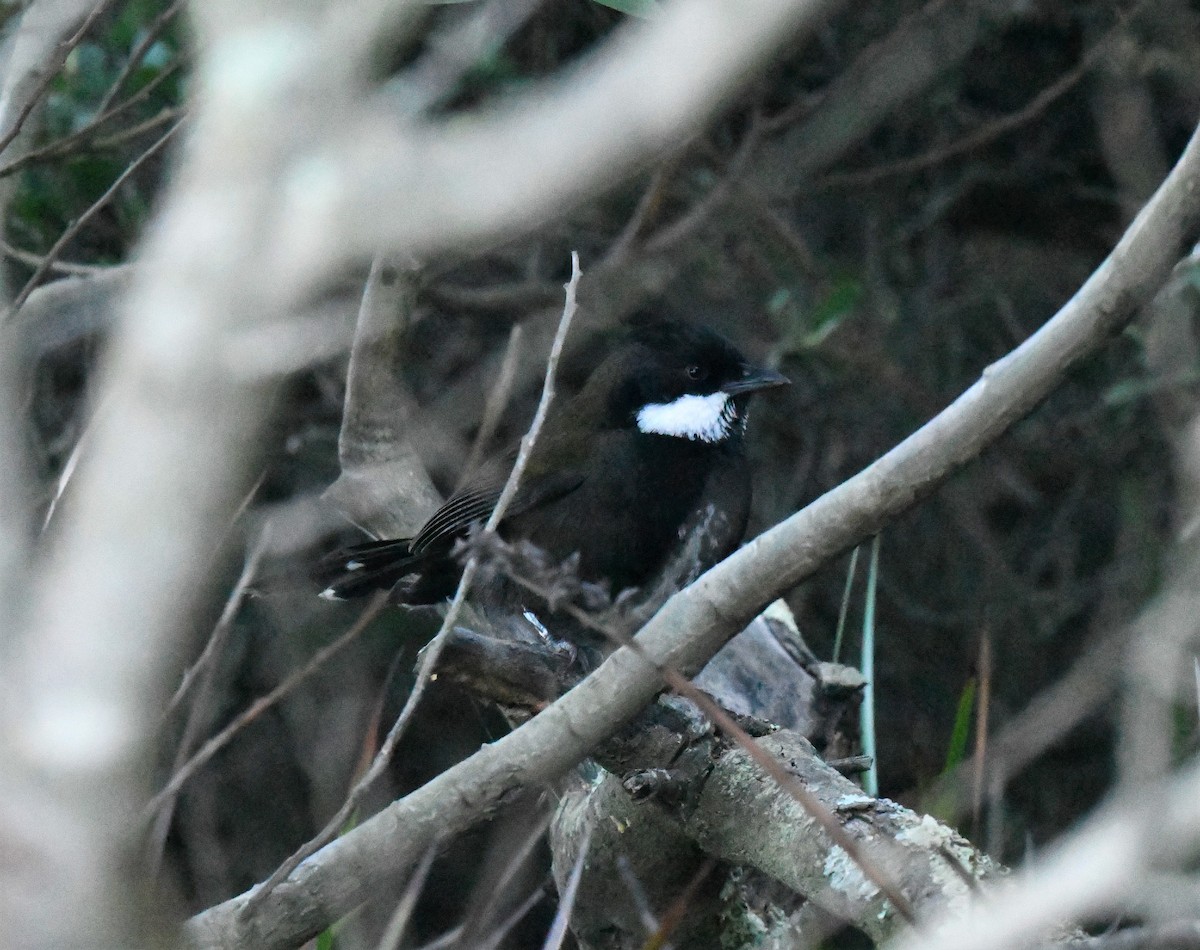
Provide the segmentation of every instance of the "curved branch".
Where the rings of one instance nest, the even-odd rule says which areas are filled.
[[[372,107],[348,116],[344,128],[295,163],[293,200],[282,211],[276,257],[280,287],[313,288],[345,259],[362,256],[381,246],[402,246],[416,254],[525,230],[613,183],[653,157],[665,144],[686,138],[742,85],[746,78],[801,29],[814,27],[833,5],[833,0],[759,0],[751,17],[738,5],[719,0],[683,0],[666,6],[660,18],[626,27],[564,82],[548,84],[486,112],[409,125],[397,121],[393,105],[382,95]]]
[[[1106,260],[1055,317],[1017,349],[985,370],[980,380],[937,417],[862,472],[744,547],[669,601],[642,630],[639,643],[655,662],[694,672],[763,606],[817,569],[826,560],[873,533],[980,452],[1053,390],[1072,366],[1097,349],[1160,287],[1183,246],[1200,227],[1200,132],[1193,137],[1175,168]],[[239,916],[248,896],[244,894],[192,918],[187,931],[198,946],[288,947],[315,933],[415,864],[434,837],[453,835],[493,811],[518,788],[552,780],[581,759],[597,743],[638,713],[662,686],[654,667],[625,647],[612,655],[595,673],[533,720],[396,802],[305,862],[251,918]]]
[[[1042,858],[1011,887],[986,902],[980,902],[936,931],[909,935],[892,946],[897,950],[956,950],[967,945],[974,950],[999,950],[1036,945],[1037,939],[1071,915],[1107,909],[1127,895],[1154,870],[1170,862],[1186,862],[1200,836],[1200,763],[1194,762],[1172,779],[1139,789],[1137,793],[1098,809],[1070,838]]]
[[[411,305],[413,274],[377,254],[364,288],[347,375],[347,391],[338,447],[341,474],[322,496],[375,538],[413,535],[440,503],[440,497],[405,433],[417,406],[399,373],[402,360],[403,338]]]

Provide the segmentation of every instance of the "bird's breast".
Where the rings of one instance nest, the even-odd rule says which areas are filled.
[[[741,454],[701,443],[684,443],[670,437],[640,435],[602,438],[595,448],[601,459],[594,459],[578,489],[555,503],[524,514],[513,522],[514,534],[530,539],[560,560],[578,552],[581,576],[587,580],[608,582],[613,592],[640,586],[653,576],[679,543],[681,528],[704,506],[711,503],[722,511],[729,538],[717,540],[711,560],[719,559],[741,539],[749,503],[749,482]]]

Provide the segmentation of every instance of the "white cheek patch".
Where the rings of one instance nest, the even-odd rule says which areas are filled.
[[[651,433],[707,442],[719,442],[730,436],[738,423],[737,414],[728,394],[719,392],[708,395],[687,394],[667,403],[656,403],[645,405],[638,411],[636,419],[638,428],[642,433]]]

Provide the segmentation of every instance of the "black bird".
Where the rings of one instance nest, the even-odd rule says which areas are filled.
[[[553,403],[513,499],[497,530],[506,541],[529,540],[557,562],[577,554],[579,579],[607,584],[613,594],[650,583],[679,544],[685,530],[710,504],[716,517],[699,568],[705,569],[731,552],[742,539],[749,510],[750,480],[742,445],[751,394],[789,382],[782,374],[753,366],[730,342],[709,329],[670,320],[634,325],[592,372],[578,395]],[[315,573],[326,599],[342,599],[390,588],[392,602],[411,605],[434,604],[453,595],[463,567],[451,553],[456,543],[491,515],[515,459],[515,451],[484,465],[411,539],[375,541],[347,548],[324,559]]]

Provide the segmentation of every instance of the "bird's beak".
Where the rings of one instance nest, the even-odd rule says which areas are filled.
[[[731,395],[738,395],[790,384],[790,380],[781,373],[771,370],[750,367],[746,369],[745,374],[742,379],[731,382],[722,386],[722,391]]]

